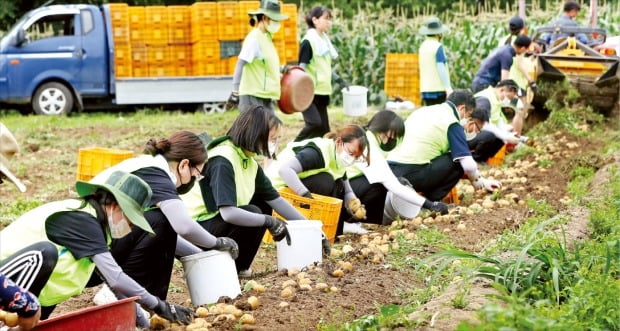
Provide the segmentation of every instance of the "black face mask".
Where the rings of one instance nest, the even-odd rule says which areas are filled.
[[[390,151],[394,149],[396,147],[397,143],[397,139],[393,138],[389,138],[386,144],[381,143],[380,146],[381,150],[386,151]]]
[[[195,183],[196,177],[197,176],[191,176],[191,178],[189,182],[185,184],[181,184],[178,188],[177,186],[177,193],[181,195],[184,194],[188,193],[193,187]]]

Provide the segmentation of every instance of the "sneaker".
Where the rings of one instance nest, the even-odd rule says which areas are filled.
[[[344,222],[343,229],[343,233],[363,234],[369,233],[368,232],[368,231],[362,227],[361,223],[354,223]]]
[[[249,268],[249,269],[239,271],[238,273],[238,277],[241,278],[248,278],[252,277],[253,272],[252,269]]]

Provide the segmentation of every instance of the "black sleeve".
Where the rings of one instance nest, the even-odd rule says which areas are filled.
[[[80,211],[66,211],[53,214],[46,220],[45,225],[46,233],[48,237],[53,243],[66,247],[76,260],[86,257],[91,257],[97,254],[104,253],[109,251],[104,234],[103,230],[97,219],[88,213]]]
[[[308,40],[304,40],[301,44],[299,52],[299,63],[304,63],[308,64],[312,60],[313,54],[311,46],[309,41]]]
[[[306,171],[314,169],[320,169],[325,168],[325,164],[326,164],[320,151],[318,148],[310,145],[304,147],[298,151],[296,151],[296,157],[302,166],[302,170]]]
[[[176,190],[176,186],[172,181],[169,176],[164,170],[154,167],[140,168],[132,173],[139,177],[149,184],[153,193],[151,201],[152,206],[160,202],[173,199],[180,199],[180,198]]]
[[[255,192],[254,197],[255,197],[262,201],[270,201],[275,199],[279,197],[279,194],[272,185],[271,181],[269,179],[265,174],[262,168],[259,166],[255,182]]]
[[[224,206],[237,206],[237,198],[234,171],[231,163],[226,158],[219,156],[209,159],[206,165],[206,169],[204,172],[205,178],[200,181],[201,190],[207,211],[213,211]]]

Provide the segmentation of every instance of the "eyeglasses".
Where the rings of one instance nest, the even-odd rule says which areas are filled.
[[[363,155],[357,157],[356,158],[355,153],[349,151],[345,144],[346,143],[343,143],[343,147],[344,151],[352,157],[354,158],[354,163],[364,163],[365,161]]]
[[[196,169],[197,175],[195,175],[196,179],[196,181],[199,181],[203,179],[204,177],[199,169],[195,166],[191,166],[195,171]]]

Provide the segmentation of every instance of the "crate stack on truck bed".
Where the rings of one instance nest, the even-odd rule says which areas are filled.
[[[114,64],[116,77],[120,78],[137,77],[168,77],[232,75],[243,40],[250,31],[248,12],[259,8],[259,1],[224,1],[220,2],[198,2],[188,6],[131,6],[119,3],[109,4],[114,45]],[[296,63],[299,49],[297,22],[297,5],[281,3],[282,12],[290,17],[282,23],[282,28],[273,38],[282,64],[292,62]]]

